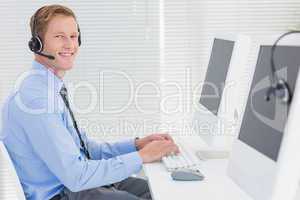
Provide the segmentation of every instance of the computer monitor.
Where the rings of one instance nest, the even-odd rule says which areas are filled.
[[[235,43],[235,40],[227,40],[223,38],[214,38],[211,53],[204,83],[203,82],[202,90],[199,102],[202,105],[213,114],[217,116],[221,100],[228,71],[233,51]]]
[[[297,117],[290,117],[291,108],[296,100],[299,102],[299,97],[293,97],[292,104],[285,104],[273,97],[268,101],[265,100],[266,92],[270,85],[270,80],[271,68],[270,66],[271,48],[277,37],[259,38],[257,43],[254,47],[256,54],[255,65],[255,70],[243,117],[242,122],[238,128],[239,132],[238,137],[234,143],[228,167],[228,173],[238,185],[256,200],[269,200],[273,198],[275,184],[278,178],[280,166],[285,164],[280,161],[280,158],[288,148],[289,144],[283,146],[283,139],[289,134],[287,130],[287,121],[291,121]],[[299,92],[300,86],[296,87],[296,83],[300,64],[300,35],[296,36],[289,36],[279,43],[274,54],[274,60],[278,76],[286,80],[292,93]],[[294,152],[292,154],[298,157],[298,153]],[[296,138],[300,141],[300,136],[296,136]],[[289,185],[289,181],[283,184]],[[299,108],[297,114],[299,119]],[[300,167],[296,170],[300,172]]]
[[[238,120],[241,110],[241,106],[246,98],[240,95],[247,84],[242,83],[243,80],[243,76],[247,71],[251,77],[251,72],[246,65],[250,48],[250,38],[247,36],[239,34],[228,34],[226,35],[219,35],[213,38],[211,44],[211,51],[206,74],[202,87],[201,94],[196,109],[193,114],[193,123],[197,129],[197,133],[208,146],[212,148],[230,148],[234,137],[234,126]],[[206,131],[203,127],[207,127]]]

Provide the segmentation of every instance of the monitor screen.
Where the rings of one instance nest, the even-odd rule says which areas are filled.
[[[267,90],[270,85],[270,75],[271,73],[270,64],[271,46],[261,46],[259,52],[254,76],[248,98],[246,107],[239,134],[239,140],[240,140],[271,159],[277,161],[283,135],[283,132],[287,118],[290,104],[284,104],[277,100],[272,95],[269,101],[265,100]],[[274,54],[274,59],[277,75],[287,81],[290,91],[293,93],[300,63],[300,47],[292,46],[278,46]]]
[[[224,87],[224,85],[229,67],[232,54],[234,46],[234,41],[225,40],[221,39],[214,39],[213,45],[207,70],[204,84],[203,85],[200,100],[199,102],[211,112],[215,115],[217,115]]]

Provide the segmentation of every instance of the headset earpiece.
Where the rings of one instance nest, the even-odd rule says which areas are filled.
[[[278,76],[276,73],[276,69],[274,59],[274,55],[278,42],[283,38],[288,35],[298,33],[299,35],[300,31],[291,31],[283,34],[276,40],[271,49],[271,57],[270,61],[271,71],[271,80],[270,78],[271,85],[266,92],[265,99],[267,101],[269,101],[271,96],[273,96],[278,99],[283,103],[288,104],[290,103],[292,98],[292,94],[289,87],[288,83],[284,80],[278,77]]]
[[[42,52],[43,48],[43,44],[41,40],[38,36],[33,36],[29,42],[28,44],[31,51],[34,52]]]
[[[273,96],[280,100],[283,103],[289,103],[291,100],[291,93],[289,89],[288,85],[283,79],[279,79],[278,83],[275,84],[277,85],[271,86],[269,87],[266,93],[265,100],[268,101],[270,100],[271,96]]]
[[[81,46],[81,32],[78,24],[77,23],[78,29],[78,34],[79,32],[78,41],[78,45]]]

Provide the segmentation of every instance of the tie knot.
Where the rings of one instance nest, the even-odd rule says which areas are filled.
[[[67,96],[68,94],[66,87],[63,85],[60,91],[60,94],[63,96]]]
[[[60,94],[66,106],[69,107],[68,94],[66,87],[63,85],[60,91]]]

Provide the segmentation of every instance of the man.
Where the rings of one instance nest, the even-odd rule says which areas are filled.
[[[143,163],[158,161],[165,155],[178,152],[178,148],[169,135],[165,134],[155,134],[139,139],[133,139],[112,144],[106,143],[101,144],[87,138],[85,133],[79,129],[69,103],[67,91],[62,80],[66,72],[72,68],[81,41],[79,28],[74,13],[68,8],[58,5],[51,5],[40,8],[32,17],[30,23],[32,34],[32,38],[29,43],[29,47],[35,54],[32,70],[5,103],[3,109],[3,126],[2,133],[5,137],[3,141],[12,159],[26,196],[28,200],[62,199],[99,200],[125,200],[152,199],[147,184],[143,179],[131,178],[132,174],[139,172]]]

